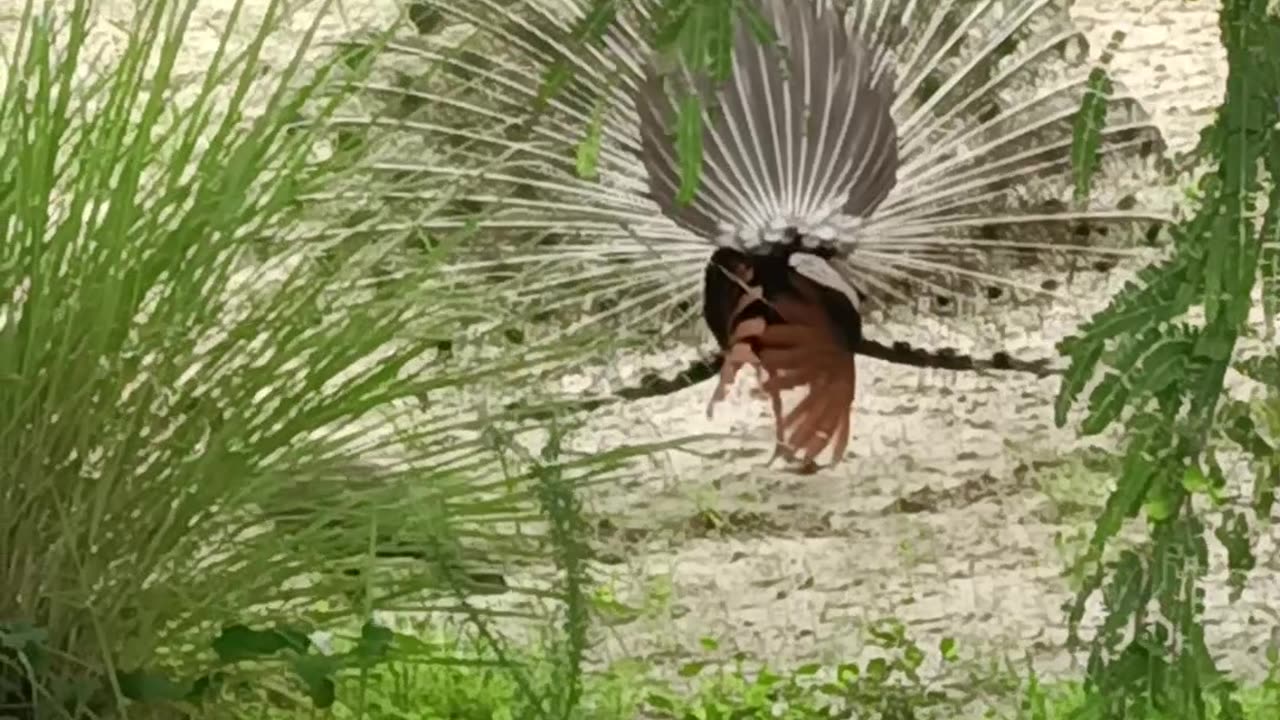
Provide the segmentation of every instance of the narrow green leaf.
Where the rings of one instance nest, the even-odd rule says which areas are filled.
[[[783,682],[788,679],[775,673],[767,667],[760,670],[754,683],[757,688],[770,688]],[[800,669],[806,669],[810,666],[804,666]],[[796,674],[800,676],[799,669]]]
[[[1152,522],[1163,522],[1173,518],[1185,493],[1180,483],[1176,485],[1163,480],[1158,482],[1153,482],[1147,493],[1143,506],[1143,511]]]
[[[575,38],[585,42],[594,43],[602,39],[616,20],[617,10],[617,0],[594,0],[590,10],[580,21],[573,34]]]
[[[1268,172],[1273,181],[1268,200],[1268,205],[1260,233],[1261,254],[1259,264],[1261,286],[1268,338],[1271,338],[1277,315],[1280,315],[1280,132],[1273,132],[1266,162]]]
[[[0,648],[6,648],[21,653],[31,653],[36,651],[38,647],[46,643],[48,639],[48,631],[34,625],[27,621],[18,621],[16,622],[0,622]]]
[[[227,678],[226,674],[219,672],[203,675],[193,682],[189,691],[184,700],[199,706],[210,698],[215,697],[223,686]]]
[[[944,661],[951,662],[955,661],[958,657],[957,644],[954,638],[950,637],[944,637],[940,642],[939,647],[940,653]]]
[[[1257,382],[1262,383],[1280,391],[1280,356],[1273,354],[1257,356],[1244,359],[1236,364],[1236,368],[1240,373]]]
[[[1209,486],[1208,480],[1198,465],[1193,464],[1188,466],[1183,476],[1182,483],[1183,487],[1187,492],[1192,494],[1201,493],[1207,493]]]
[[[1103,67],[1095,67],[1090,74],[1081,106],[1076,115],[1073,127],[1071,158],[1074,181],[1074,200],[1082,206],[1088,201],[1093,178],[1097,171],[1102,134],[1105,126],[1109,100],[1113,89],[1107,70]]]
[[[361,662],[362,666],[368,666],[386,660],[396,639],[396,635],[392,630],[369,621],[362,626],[360,638],[351,654]]]
[[[687,68],[696,73],[703,71],[707,68],[706,55],[708,44],[706,37],[709,17],[714,15],[715,10],[705,2],[699,2],[694,4],[685,19],[683,27],[681,27],[677,45],[679,56]]]
[[[539,111],[545,110],[551,99],[557,95],[569,82],[573,78],[573,73],[567,62],[559,61],[548,67],[544,72],[538,93],[534,100],[534,108]]]
[[[676,149],[681,169],[681,182],[676,200],[683,204],[690,204],[696,195],[700,183],[702,154],[702,108],[700,99],[695,95],[690,94],[681,101],[677,121]]]
[[[669,0],[661,5],[655,15],[655,25],[656,29],[654,43],[656,48],[661,51],[666,51],[678,44],[680,36],[684,28],[689,22],[697,0]]]
[[[777,33],[771,22],[752,2],[735,2],[738,10],[752,34],[758,42],[764,45],[774,45],[778,39]]]
[[[1184,377],[1191,352],[1194,346],[1191,338],[1175,336],[1158,339],[1146,354],[1138,374],[1135,392],[1140,395],[1153,396],[1163,391],[1169,386]]]
[[[584,179],[595,179],[598,175],[598,164],[602,141],[603,119],[605,100],[603,96],[597,99],[587,131],[586,135],[579,143],[577,150],[577,156],[576,169],[578,176]]]
[[[1103,343],[1099,341],[1072,344],[1070,365],[1064,374],[1055,403],[1055,424],[1060,428],[1065,426],[1068,413],[1090,379],[1101,357],[1104,347]]]
[[[336,699],[336,687],[333,676],[341,667],[341,661],[336,658],[316,655],[304,655],[293,659],[292,666],[295,673],[302,682],[308,696],[317,708],[326,709],[332,706]]]
[[[304,653],[310,646],[310,641],[306,634],[290,629],[254,630],[244,625],[238,624],[224,629],[212,642],[212,648],[222,662],[227,663],[266,657],[287,649]]]
[[[187,699],[192,689],[191,684],[175,680],[162,673],[140,670],[117,673],[117,681],[122,694],[131,700],[147,703],[162,702],[179,702]]]
[[[646,698],[646,702],[655,708],[672,713],[676,711],[677,705],[677,701],[668,695],[655,692],[650,692]]]
[[[1225,279],[1224,274],[1225,264],[1232,251],[1231,247],[1228,243],[1220,241],[1207,242],[1206,261],[1204,268],[1204,302],[1206,323],[1212,326],[1216,319],[1223,301]],[[1225,212],[1215,216],[1212,234],[1214,238],[1229,238],[1234,234],[1232,216]],[[1221,344],[1215,335],[1206,334],[1206,343]],[[1215,353],[1212,357],[1221,359],[1222,353]]]
[[[1085,435],[1094,435],[1103,431],[1120,415],[1130,394],[1125,375],[1117,372],[1108,372],[1094,389],[1089,398],[1089,413],[1081,424],[1081,432]]]
[[[731,75],[733,64],[734,41],[735,39],[734,24],[733,0],[719,3],[724,6],[714,11],[707,23],[706,49],[707,65],[710,70],[710,76],[717,82],[725,82]]]
[[[1095,554],[1100,554],[1102,549],[1119,530],[1124,520],[1135,515],[1141,507],[1153,477],[1157,471],[1159,461],[1154,454],[1168,439],[1170,431],[1158,415],[1139,415],[1132,420],[1128,429],[1130,439],[1116,490],[1109,496],[1101,514],[1096,521],[1091,544]]]
[[[684,664],[679,667],[678,674],[682,677],[693,677],[701,673],[710,663],[699,661]]]

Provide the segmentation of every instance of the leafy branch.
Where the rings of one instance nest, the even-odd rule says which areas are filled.
[[[1109,615],[1092,644],[1088,690],[1096,717],[1120,717],[1138,708],[1152,707],[1184,717],[1205,718],[1205,692],[1216,691],[1228,717],[1240,717],[1239,706],[1230,700],[1232,685],[1221,677],[1203,641],[1203,580],[1209,560],[1203,524],[1192,508],[1193,495],[1203,494],[1219,505],[1226,481],[1212,451],[1221,435],[1258,458],[1274,458],[1277,449],[1255,426],[1252,413],[1223,400],[1227,371],[1237,364],[1239,340],[1247,334],[1255,287],[1261,282],[1268,318],[1275,314],[1275,240],[1280,201],[1273,186],[1280,175],[1280,18],[1268,13],[1265,0],[1224,0],[1219,21],[1229,66],[1226,97],[1202,144],[1215,168],[1201,183],[1201,202],[1187,220],[1172,229],[1172,254],[1146,268],[1060,349],[1071,358],[1054,409],[1060,427],[1097,374],[1103,375],[1089,393],[1081,432],[1092,436],[1123,421],[1127,438],[1121,477],[1096,525],[1089,550],[1080,563],[1090,569],[1088,581],[1070,611],[1074,639],[1087,599],[1101,589]],[[1235,582],[1251,564],[1246,517],[1228,509],[1217,537],[1227,548]],[[1148,545],[1104,567],[1102,555],[1125,521],[1145,512],[1151,530]],[[1268,515],[1276,473],[1273,459],[1252,504],[1259,519]],[[1101,117],[1091,94],[1080,114],[1092,120],[1077,125],[1077,141],[1088,151],[1081,139]],[[1275,390],[1278,379],[1254,372]],[[1258,371],[1266,363],[1248,360]],[[1077,190],[1089,188],[1077,177]]]

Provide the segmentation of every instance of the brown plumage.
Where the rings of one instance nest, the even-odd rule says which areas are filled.
[[[819,454],[829,448],[834,465],[847,449],[855,390],[854,351],[862,335],[857,292],[829,261],[848,249],[862,218],[874,211],[895,185],[898,162],[896,129],[890,113],[893,80],[883,56],[844,23],[844,17],[827,3],[759,0],[756,4],[778,33],[779,45],[765,48],[746,27],[738,28],[732,77],[712,95],[705,79],[684,76],[682,85],[702,91],[717,110],[704,116],[702,189],[690,205],[678,202],[679,168],[667,130],[674,108],[667,86],[672,78],[651,73],[638,100],[644,163],[649,175],[650,194],[669,218],[721,246],[708,263],[704,288],[704,317],[724,352],[724,362],[711,405],[722,399],[742,366],[751,364],[766,375],[763,388],[775,411],[778,454],[813,466]],[[784,412],[781,392],[796,389],[806,390],[798,405]]]
[[[716,252],[706,270],[704,317],[725,354],[719,381],[708,407],[708,414],[723,399],[742,367],[748,364],[764,374],[762,389],[771,402],[776,422],[777,454],[812,467],[821,453],[830,447],[832,464],[839,463],[848,445],[852,410],[856,389],[855,347],[860,339],[861,323],[854,304],[846,295],[813,281],[791,266],[786,249],[769,256],[751,256],[724,249]],[[805,393],[795,406],[784,412],[781,392],[803,388]]]

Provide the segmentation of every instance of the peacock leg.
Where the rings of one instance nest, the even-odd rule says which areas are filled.
[[[783,411],[780,393],[769,388],[768,383],[772,378],[770,371],[762,365],[755,348],[760,338],[769,330],[767,320],[762,317],[752,317],[742,320],[738,320],[745,311],[757,302],[768,302],[764,299],[762,288],[755,286],[748,286],[729,317],[728,325],[732,330],[726,342],[728,347],[721,370],[720,380],[708,405],[708,418],[712,417],[714,405],[726,397],[728,389],[733,383],[740,368],[745,364],[750,364],[766,376],[760,388],[768,396],[775,421],[776,442],[781,443],[783,439],[782,430]],[[743,269],[738,276],[750,279],[750,269]]]

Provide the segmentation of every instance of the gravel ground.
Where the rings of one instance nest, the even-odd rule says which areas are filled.
[[[771,447],[772,422],[765,403],[745,397],[706,422],[707,386],[633,405],[600,418],[601,446],[655,427],[667,438],[683,432],[733,432],[738,457],[678,459],[660,476],[599,500],[594,509],[608,517],[605,534],[627,561],[613,573],[620,589],[638,602],[658,586],[669,599],[666,613],[614,633],[609,646],[614,657],[698,655],[698,638],[713,634],[726,646],[782,663],[823,659],[840,662],[875,650],[864,646],[859,630],[868,621],[887,616],[901,618],[926,649],[951,635],[975,657],[1035,658],[1038,669],[1050,675],[1073,672],[1083,660],[1067,653],[1064,603],[1074,596],[1061,572],[1072,542],[1090,527],[1090,508],[1104,494],[1108,476],[1086,468],[1087,445],[1054,426],[1051,412],[1058,381],[1007,375],[962,375],[909,369],[863,359],[852,451],[844,466],[807,477],[761,467]],[[1129,35],[1111,64],[1116,77],[1141,99],[1176,154],[1190,149],[1220,98],[1226,71],[1214,5],[1176,0],[1105,2],[1077,2],[1074,12],[1097,57],[1116,28]],[[977,350],[1004,347],[1029,357],[1053,355],[1053,346],[1117,290],[1127,274],[1123,270],[1076,279],[1069,301],[1033,309],[1007,309],[1002,326],[977,337],[950,337],[939,325],[878,327],[883,336]],[[1260,567],[1241,600],[1228,603],[1223,554],[1216,551],[1208,601],[1209,641],[1226,665],[1254,678],[1265,670],[1262,652],[1279,624],[1280,584],[1272,549],[1280,536],[1274,532],[1260,540]]]

